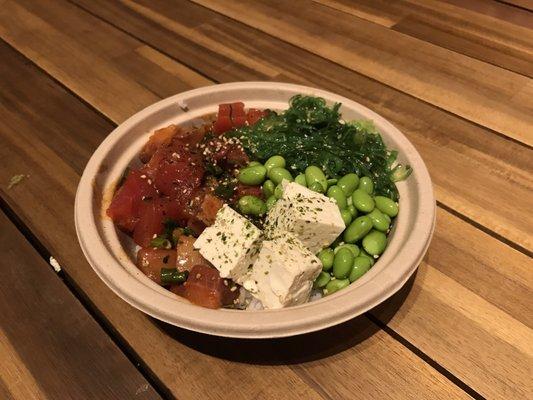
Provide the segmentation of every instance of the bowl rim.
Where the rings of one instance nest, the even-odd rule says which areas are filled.
[[[131,305],[151,316],[171,324],[190,330],[220,336],[242,338],[267,338],[291,336],[319,330],[344,322],[367,311],[391,296],[402,287],[417,268],[428,248],[434,231],[436,214],[434,193],[429,173],[420,155],[404,135],[386,119],[359,103],[328,91],[300,85],[276,82],[237,82],[203,87],[178,94],[157,102],[138,112],[116,127],[106,138],[92,155],[81,177],[76,194],[74,219],[79,243],[86,258],[99,277],[120,297]],[[170,105],[187,104],[188,99],[226,91],[231,92],[241,90],[280,90],[286,92],[310,94],[323,97],[328,101],[342,102],[343,107],[350,107],[373,121],[384,136],[394,135],[395,140],[401,143],[400,153],[409,158],[413,171],[411,178],[417,180],[416,193],[419,213],[423,218],[417,215],[411,235],[418,237],[417,242],[407,238],[411,252],[401,251],[401,269],[381,274],[379,282],[374,279],[336,293],[320,300],[299,306],[273,310],[247,311],[205,309],[177,299],[171,292],[163,293],[155,288],[156,284],[145,277],[134,276],[124,268],[121,261],[111,254],[101,237],[96,225],[101,216],[93,209],[94,182],[101,169],[103,160],[116,143],[146,117]],[[316,310],[296,319],[291,316],[292,310],[301,310],[305,308]],[[351,293],[364,286],[366,290],[360,291],[356,303],[345,301]]]

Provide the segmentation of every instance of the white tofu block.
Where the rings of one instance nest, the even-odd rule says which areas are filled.
[[[296,183],[283,181],[284,191],[282,197],[269,212],[265,225],[265,234],[266,238],[279,235],[284,231],[292,233],[314,254],[331,244],[345,229],[345,225],[335,201],[322,194],[313,191]]]
[[[243,277],[250,271],[259,250],[259,240],[262,233],[258,228],[244,217],[227,205],[225,205],[218,211],[215,222],[212,226],[206,228],[194,243],[194,247],[199,249],[200,254],[210,262],[219,270],[221,277],[231,279],[240,284]]]
[[[304,303],[308,301],[313,282],[322,269],[322,265],[317,257],[312,253],[294,236],[285,232],[284,234],[270,240],[263,241],[258,255],[249,278],[244,283],[244,287],[251,291],[254,297],[260,300],[265,308],[280,308]]]

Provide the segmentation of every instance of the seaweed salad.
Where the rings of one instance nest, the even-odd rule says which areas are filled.
[[[308,165],[319,165],[329,178],[336,178],[353,171],[360,176],[369,176],[374,180],[376,194],[388,197],[396,201],[399,196],[395,182],[406,179],[411,173],[411,166],[394,165],[397,155],[397,151],[388,150],[379,133],[371,121],[344,121],[339,112],[340,102],[329,107],[323,98],[309,96],[297,95],[291,98],[288,109],[280,113],[272,111],[254,125],[244,126],[226,134],[238,138],[248,154],[254,158],[263,161],[276,154],[283,154],[287,161],[288,168],[296,172],[303,172]]]

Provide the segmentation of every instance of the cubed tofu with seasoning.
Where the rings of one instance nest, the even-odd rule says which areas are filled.
[[[260,300],[265,308],[274,309],[301,304],[307,302],[312,288],[313,282],[322,269],[322,265],[317,257],[312,253],[293,235],[285,233],[269,240],[263,241],[258,255],[249,278],[244,282],[243,286],[252,292],[253,296]]]
[[[268,213],[265,228],[265,237],[272,237],[280,234],[284,231],[293,233],[313,254],[328,246],[344,231],[345,225],[335,201],[294,182],[283,181],[283,196]]]
[[[221,278],[229,278],[238,283],[242,282],[241,278],[245,276],[251,268],[259,250],[258,245],[262,233],[258,228],[244,217],[227,205],[224,205],[218,212],[214,224],[206,228],[194,243],[194,247],[199,250],[200,254],[211,263],[219,271]]]

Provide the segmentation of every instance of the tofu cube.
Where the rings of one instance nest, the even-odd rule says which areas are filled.
[[[265,308],[271,309],[300,304],[307,302],[312,288],[313,282],[322,269],[322,265],[317,257],[312,253],[293,235],[284,232],[284,234],[263,242],[249,278],[244,283],[244,287],[251,291],[254,297],[260,300]]]
[[[218,212],[214,224],[206,228],[194,243],[194,247],[199,250],[200,254],[217,268],[222,278],[229,278],[238,283],[242,282],[242,278],[250,271],[259,250],[259,243],[262,233],[258,228],[244,217],[227,205],[224,205]]]
[[[297,183],[284,181],[283,185],[284,189],[282,197],[269,212],[265,225],[265,237],[270,237],[281,235],[283,231],[292,233],[314,254],[331,244],[345,229],[345,225],[335,201],[322,194],[313,191]]]

